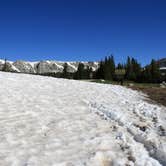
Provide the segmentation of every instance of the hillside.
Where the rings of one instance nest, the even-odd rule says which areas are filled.
[[[166,107],[152,104],[145,102],[146,96],[139,92],[119,86],[84,82],[31,75],[8,73],[0,72],[0,80],[1,84],[0,89],[0,165],[5,166],[84,166],[123,166],[127,165],[134,166],[152,166],[166,165]]]

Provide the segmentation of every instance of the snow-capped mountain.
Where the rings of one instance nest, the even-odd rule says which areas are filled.
[[[7,61],[7,67],[8,71],[14,72],[27,73],[34,73],[38,74],[51,73],[56,73],[60,72],[60,74],[63,70],[64,63],[67,63],[68,65],[68,72],[74,73],[77,69],[80,62],[66,62],[54,61],[48,61],[30,62],[18,60],[18,61],[13,62],[11,61]],[[98,67],[98,62],[81,62],[82,63],[83,63],[86,68],[88,66],[93,68],[92,69],[94,72]],[[5,61],[4,60],[0,60],[0,70],[2,70],[5,63]]]

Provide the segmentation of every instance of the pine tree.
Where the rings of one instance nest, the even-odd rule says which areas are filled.
[[[115,63],[113,55],[111,55],[110,60],[110,65],[111,75],[111,79],[113,79],[115,72]]]
[[[110,63],[110,58],[108,57],[109,58],[105,57],[104,68],[104,79],[106,80],[110,80],[111,79],[111,75],[110,66],[109,67]]]
[[[159,82],[160,78],[160,74],[159,67],[155,60],[153,58],[150,65],[151,71],[151,78],[153,83],[155,83]]]
[[[153,58],[151,62],[149,66],[148,64],[141,73],[140,82],[155,83],[161,82],[160,81],[160,75],[159,66],[155,60]]]
[[[84,69],[84,74],[85,72],[84,76],[84,79],[92,79],[93,75],[92,68],[88,66],[86,67],[88,68]]]
[[[68,68],[68,64],[66,63],[65,62],[63,67],[65,68],[63,68],[62,77],[64,78],[68,78],[69,74],[68,76],[68,70],[67,72]]]
[[[100,61],[99,67],[96,71],[95,74],[95,78],[98,79],[104,79],[104,62],[102,61]]]
[[[84,73],[85,75],[84,70],[84,64],[83,63],[79,63],[78,68],[75,74],[75,77],[73,78],[78,79],[83,79],[84,77]]]
[[[124,69],[124,68],[123,64],[119,63],[118,64],[116,68],[117,69]]]
[[[135,60],[133,66],[133,70],[135,74],[135,76],[136,76],[134,81],[139,81],[139,80],[141,76],[141,64],[138,63],[137,60]]]
[[[125,77],[127,80],[136,81],[140,78],[141,72],[141,66],[137,61],[136,59],[128,57],[127,60],[126,69],[126,73]]]
[[[129,56],[128,55],[126,66],[126,71],[125,78],[128,80],[130,80],[131,74],[131,60]]]
[[[107,57],[105,57],[104,66],[104,78],[105,80],[109,80],[110,78],[109,64],[109,59],[108,61]]]
[[[152,80],[151,69],[150,65],[148,66],[146,66],[142,73],[141,78],[142,78],[142,82],[145,82],[150,83]]]
[[[104,66],[104,79],[107,80],[112,80],[115,72],[115,64],[113,55],[112,55],[108,57],[105,57]]]

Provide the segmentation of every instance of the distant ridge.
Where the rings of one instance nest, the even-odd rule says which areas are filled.
[[[91,67],[94,72],[98,67],[99,63],[97,62],[71,62],[53,61],[47,60],[43,61],[31,62],[19,60],[18,60],[14,62],[10,61],[7,61],[6,63],[7,67],[7,71],[13,72],[24,73],[38,74],[53,73],[62,73],[64,66],[63,68],[64,63],[67,63],[68,65],[68,72],[73,73],[76,71],[77,71],[78,65],[79,63],[83,63],[85,67]],[[0,70],[3,70],[4,64],[5,66],[5,62],[4,60],[0,60]]]

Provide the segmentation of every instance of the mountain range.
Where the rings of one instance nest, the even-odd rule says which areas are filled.
[[[68,67],[68,72],[72,73],[76,72],[78,67],[79,63],[83,63],[85,67],[91,67],[94,72],[99,66],[99,62],[75,62],[77,61],[69,62],[57,61],[49,60],[33,62],[18,60],[14,62],[10,61],[6,61],[7,71],[11,72],[26,73],[37,74],[54,73],[62,73],[64,66],[65,63],[67,63]],[[163,58],[158,61],[160,68],[160,70],[165,70],[166,68],[166,58]],[[1,60],[0,58],[0,71],[3,70],[4,64],[5,64],[5,60]]]
[[[45,61],[31,62],[19,60],[18,60],[14,62],[10,61],[6,61],[7,72],[8,71],[12,72],[25,73],[37,74],[54,73],[62,73],[64,67],[64,63],[67,63],[68,67],[68,72],[73,73],[77,71],[78,66],[80,62],[67,62],[57,61],[51,61],[47,60]],[[81,62],[82,63],[84,64],[85,68],[87,67],[91,67],[93,71],[94,71],[98,68],[99,64],[98,62]],[[4,60],[0,60],[0,70],[3,70],[4,64],[5,66],[5,62]]]

